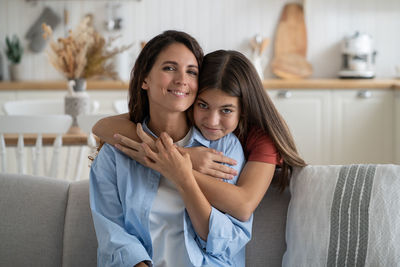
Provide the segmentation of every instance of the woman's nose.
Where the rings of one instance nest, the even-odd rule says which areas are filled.
[[[175,79],[175,83],[185,85],[187,84],[187,80],[186,73],[182,71],[178,71],[176,74]]]

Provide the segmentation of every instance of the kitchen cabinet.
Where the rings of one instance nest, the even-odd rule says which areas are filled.
[[[278,110],[284,118],[288,125],[296,142],[297,148],[301,156],[310,164],[330,164],[330,123],[330,109],[331,103],[329,91],[325,90],[270,90],[269,93]]]
[[[393,90],[334,90],[332,96],[332,164],[365,163],[392,163],[394,154],[393,147],[393,135],[394,131],[393,122]]]
[[[395,145],[395,162],[396,164],[400,164],[400,90],[397,90],[394,92],[395,96],[395,124],[394,122],[395,128],[395,141],[394,139]]]
[[[294,137],[300,154],[309,164],[341,164],[364,163],[391,163],[395,162],[394,139],[394,104],[393,97],[394,91],[389,89],[385,90],[334,89],[318,90],[313,89],[307,90],[299,90],[272,90],[268,91],[277,108],[288,124]],[[400,119],[400,107],[397,103],[397,115]],[[397,144],[397,162],[400,154]],[[399,125],[396,129],[400,137]],[[396,100],[399,102],[399,95]]]

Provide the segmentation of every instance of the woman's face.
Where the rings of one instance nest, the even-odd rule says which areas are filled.
[[[208,89],[198,95],[194,105],[194,110],[193,112],[195,124],[207,140],[215,140],[219,139],[235,130],[239,122],[240,114],[240,103],[238,97],[231,96],[225,92],[219,89]]]
[[[149,74],[144,80],[142,86],[143,90],[147,90],[151,112],[157,112],[161,114],[167,112],[182,112],[188,109],[193,104],[198,88],[198,66],[197,61],[193,53],[184,45],[180,43],[173,43],[163,50],[158,56]]]

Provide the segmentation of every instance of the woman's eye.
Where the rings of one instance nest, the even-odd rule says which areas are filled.
[[[232,110],[228,109],[222,109],[222,113],[227,114],[233,113],[232,112]]]
[[[171,66],[166,66],[162,69],[167,71],[171,71],[175,70],[175,68]]]

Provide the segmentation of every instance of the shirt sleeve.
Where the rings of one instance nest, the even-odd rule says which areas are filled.
[[[108,145],[104,145],[97,156],[92,165],[90,173],[90,203],[94,225],[98,242],[98,266],[127,266],[131,267],[142,261],[149,261],[151,260],[145,248],[136,236],[129,233],[124,229],[124,215],[121,202],[119,198],[116,177],[116,166],[115,153]]]
[[[253,215],[248,221],[244,222],[240,221],[235,218],[212,207],[209,223],[209,232],[207,237],[207,241],[202,240],[197,234],[191,224],[189,216],[186,211],[185,216],[184,225],[187,230],[188,235],[185,239],[187,247],[190,251],[189,255],[193,264],[196,266],[208,265],[213,266],[230,266],[234,257],[242,250],[251,238],[252,223]],[[234,137],[233,141],[228,143],[223,154],[235,159],[238,164],[233,166],[239,173],[234,179],[225,182],[236,183],[238,176],[245,163],[244,153],[238,139]]]
[[[255,161],[273,164],[277,165],[281,165],[282,161],[279,153],[275,145],[269,135],[264,132],[260,129],[252,128],[247,138],[246,143],[246,148],[245,148],[248,161]]]

